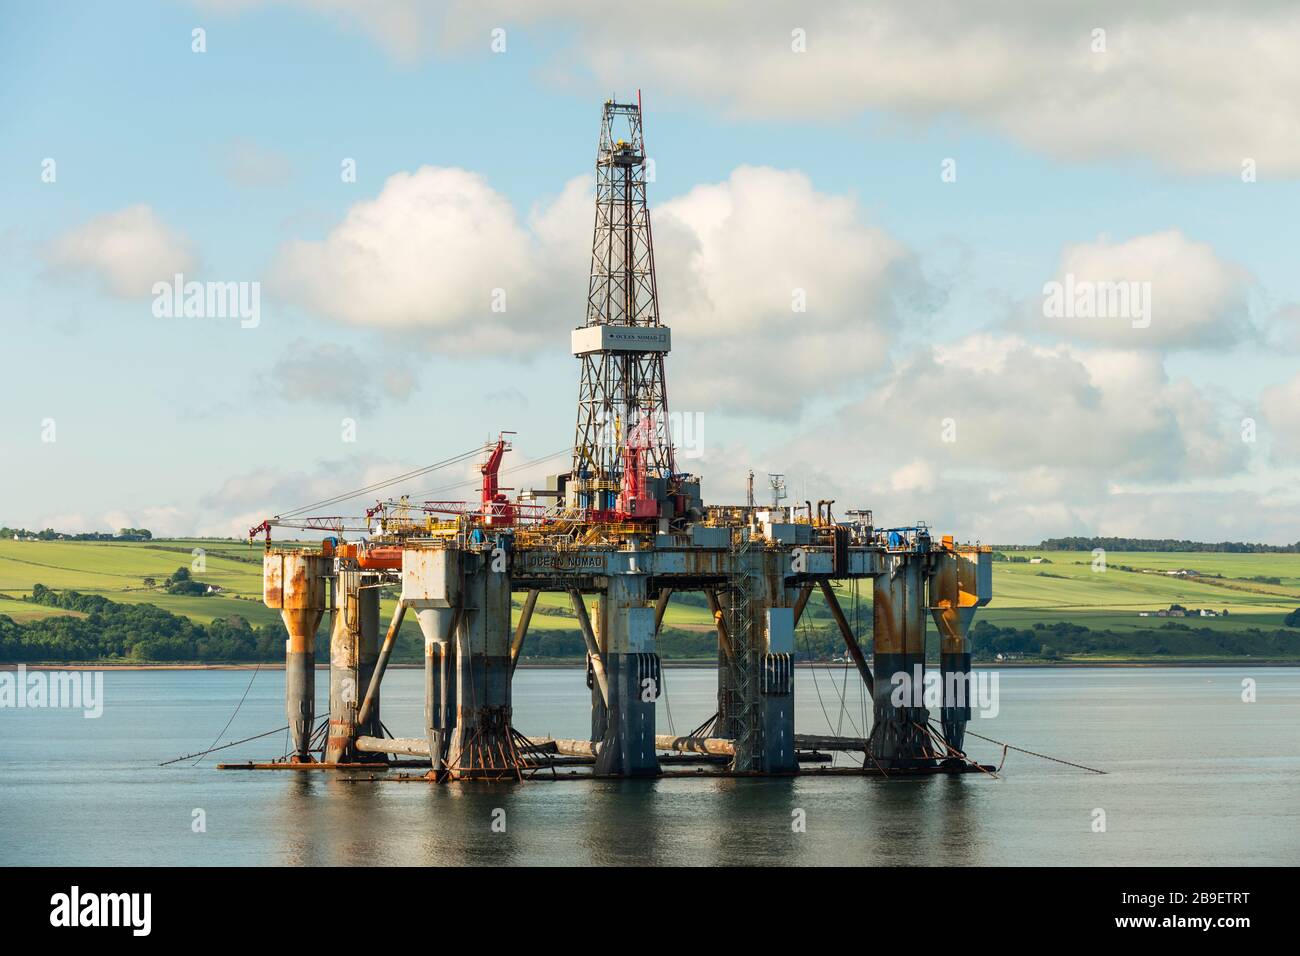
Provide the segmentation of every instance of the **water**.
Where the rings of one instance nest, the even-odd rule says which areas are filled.
[[[248,686],[251,671],[117,671],[104,674],[105,710],[97,721],[68,710],[0,709],[0,865],[469,864],[764,864],[1293,865],[1300,862],[1300,668],[1004,669],[998,717],[973,721],[975,732],[1108,771],[1103,777],[1013,752],[998,780],[981,774],[906,780],[835,778],[536,782],[516,785],[349,782],[332,773],[217,771],[215,762],[273,758],[284,752],[283,734],[263,739],[190,764],[156,767],[159,761],[208,747]],[[515,678],[515,721],[525,733],[586,737],[588,693],[580,669],[520,669]],[[839,665],[797,674],[797,728],[800,733],[860,732],[863,700],[851,673],[841,706]],[[685,734],[712,713],[715,676],[711,669],[668,669],[666,702],[660,699],[659,727]],[[282,671],[262,670],[223,742],[283,725]],[[396,736],[419,736],[422,724],[422,675],[395,669],[385,678],[382,719]],[[997,764],[1002,749],[970,739],[971,756]],[[1257,702],[1241,702],[1242,679],[1258,681]],[[206,813],[206,833],[191,831],[195,808]],[[493,811],[505,810],[506,833],[492,832]],[[806,832],[791,831],[796,809],[805,812]],[[1097,808],[1105,811],[1106,832],[1092,831]]]

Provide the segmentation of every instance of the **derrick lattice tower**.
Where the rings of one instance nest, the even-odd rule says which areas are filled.
[[[572,334],[573,351],[581,366],[577,420],[570,480],[576,505],[640,516],[638,510],[650,510],[652,500],[670,493],[675,467],[665,381],[665,358],[670,346],[670,330],[660,322],[647,191],[647,167],[639,92],[636,103],[604,103],[596,165],[596,207],[586,319]]]

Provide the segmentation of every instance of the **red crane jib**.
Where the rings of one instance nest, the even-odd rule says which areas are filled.
[[[483,477],[481,493],[481,507],[484,523],[493,526],[512,526],[515,520],[515,509],[499,488],[498,474],[504,454],[510,447],[503,438],[499,438],[486,460],[480,467]]]

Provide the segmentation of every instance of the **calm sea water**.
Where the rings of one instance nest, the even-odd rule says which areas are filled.
[[[284,752],[282,734],[192,762],[158,768],[159,761],[209,747],[249,684],[249,671],[107,672],[103,716],[93,721],[67,710],[0,709],[0,865],[453,864],[1085,864],[1300,864],[1300,670],[1288,668],[1006,669],[1000,674],[1000,714],[971,724],[981,734],[1108,771],[1104,777],[1013,752],[997,779],[982,775],[904,780],[836,778],[536,782],[510,785],[348,782],[331,773],[217,771],[215,762],[272,758]],[[519,670],[515,680],[516,723],[525,733],[586,737],[588,695],[581,670]],[[837,668],[799,671],[797,682],[797,730],[802,733],[862,731],[861,685]],[[668,669],[667,700],[660,700],[660,730],[685,733],[712,713],[715,676],[710,669]],[[283,672],[258,673],[224,742],[283,725]],[[385,679],[382,719],[396,736],[419,736],[422,723],[421,674],[396,670]],[[970,739],[970,754],[996,765],[1002,749]],[[1257,702],[1241,702],[1243,678],[1257,681]],[[206,833],[191,831],[196,807],[206,814]],[[505,810],[506,833],[492,832],[493,812]],[[791,831],[795,810],[803,810],[807,832]],[[1105,810],[1106,831],[1093,832],[1095,809]]]

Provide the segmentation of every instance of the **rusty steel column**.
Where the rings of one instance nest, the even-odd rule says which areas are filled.
[[[402,602],[414,611],[424,639],[425,657],[425,703],[424,712],[425,730],[433,778],[439,778],[444,774],[451,732],[455,725],[455,670],[453,642],[462,603],[460,556],[463,552],[453,548],[406,549],[403,553],[403,579]]]
[[[348,740],[356,728],[346,711],[345,700],[348,692],[343,685],[345,678],[351,682],[351,696],[355,700],[355,652],[354,629],[359,626],[357,618],[357,598],[358,572],[341,570],[337,575],[336,596],[337,607],[332,622],[329,647],[329,714],[327,738],[324,760],[328,763],[337,763],[344,759]]]
[[[264,557],[264,602],[267,607],[279,610],[287,631],[285,681],[286,714],[289,724],[291,754],[297,762],[311,762],[310,742],[314,725],[315,634],[327,606],[326,583],[332,569],[332,560],[326,556],[296,551],[268,551]]]
[[[599,658],[604,667],[607,691],[604,713],[593,706],[592,739],[601,741],[595,771],[602,774],[653,775],[659,771],[655,742],[655,703],[661,692],[660,662],[655,650],[655,608],[647,606],[647,577],[635,570],[635,559],[633,555],[629,560],[630,571],[608,576],[606,589],[599,602],[598,621]]]
[[[967,635],[976,609],[988,603],[991,596],[991,554],[973,549],[953,549],[949,539],[944,549],[935,553],[929,603],[932,617],[940,634],[940,664],[942,683],[941,721],[945,742],[956,751],[963,751],[965,728],[971,717],[971,655]]]
[[[375,686],[369,712],[364,723],[361,720],[361,710],[365,696],[373,681],[377,667],[382,641],[380,586],[382,579],[380,575],[370,575],[363,579],[359,604],[360,618],[360,628],[358,636],[357,671],[353,709],[357,723],[349,747],[355,752],[355,737],[359,735],[382,737],[380,686]]]
[[[456,721],[448,745],[447,767],[450,778],[515,778],[519,772],[519,758],[512,732],[511,697],[511,579],[501,547],[485,547],[478,552],[463,552],[463,606],[456,623],[454,639]]]
[[[924,705],[925,603],[922,570],[923,557],[913,552],[890,553],[886,559],[886,573],[873,579],[874,670],[873,724],[871,735],[871,755],[882,768],[928,766],[933,762],[930,738],[924,728],[930,718]]]
[[[451,639],[456,626],[457,610],[452,608],[423,608],[415,611],[424,637],[425,657],[424,681],[425,691],[424,719],[432,770],[435,775],[441,773],[447,754],[447,745],[454,722],[454,666]]]
[[[365,728],[358,725],[358,715],[362,696],[369,684],[378,654],[379,638],[379,576],[359,571],[340,571],[338,575],[338,606],[330,641],[330,712],[325,759],[329,763],[345,763],[357,759],[354,744],[357,735],[381,736],[379,721],[379,702],[377,692]]]

